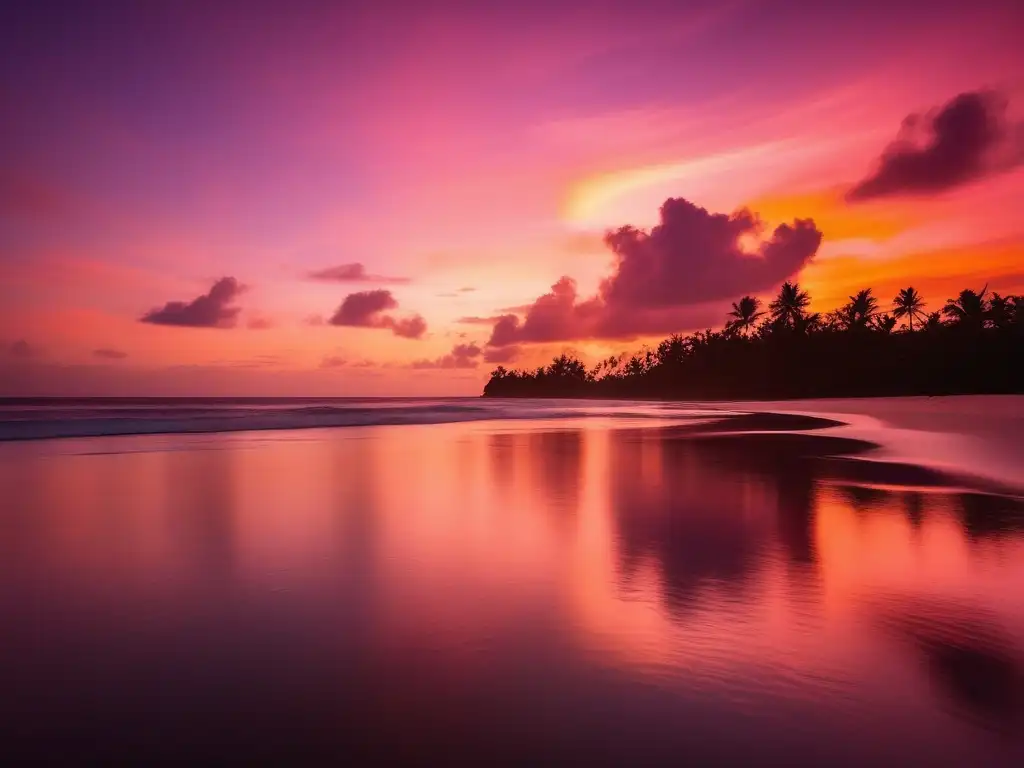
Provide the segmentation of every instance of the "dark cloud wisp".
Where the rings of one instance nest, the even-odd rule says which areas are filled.
[[[310,272],[306,274],[309,279],[327,282],[353,283],[404,284],[409,283],[409,278],[369,274],[362,263],[353,262]]]
[[[141,322],[160,325],[205,328],[231,328],[235,326],[240,309],[232,305],[245,288],[233,277],[224,277],[215,282],[209,292],[189,302],[173,301],[167,303],[161,308],[151,310],[140,318]]]
[[[122,351],[110,348],[101,348],[93,351],[93,356],[97,358],[109,360],[122,360],[128,357],[127,353]]]
[[[1006,118],[1007,101],[998,94],[988,90],[960,94],[944,105],[924,115],[912,114],[905,119],[899,135],[884,151],[874,172],[851,188],[846,199],[855,202],[890,196],[939,193],[1021,164],[1024,160],[1024,132],[1021,127],[1009,124]]]
[[[449,353],[434,360],[423,359],[412,362],[411,367],[417,369],[467,369],[476,368],[484,350],[475,343],[455,345]]]
[[[501,316],[464,316],[456,319],[455,322],[460,324],[483,325],[493,325]]]
[[[521,351],[520,347],[516,346],[506,346],[504,347],[489,347],[485,349],[483,358],[485,363],[498,364],[510,363],[517,359]]]
[[[395,318],[385,312],[398,308],[398,303],[389,290],[378,289],[349,294],[328,321],[330,325],[353,327],[390,329],[396,336],[415,339],[422,338],[427,329],[425,320],[418,314],[403,318]]]

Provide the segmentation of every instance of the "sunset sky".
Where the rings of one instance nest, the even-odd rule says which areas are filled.
[[[39,1],[0,11],[0,395],[477,395],[494,363],[534,365],[567,348],[589,359],[638,348],[674,332],[722,325],[731,301],[746,293],[768,296],[787,278],[799,279],[824,311],[871,285],[885,305],[901,286],[916,286],[934,311],[962,287],[1024,293],[1024,7],[1018,1],[812,4],[792,1],[495,3],[489,2],[152,2],[101,3],[102,11]],[[604,233],[629,224],[644,230],[661,223],[654,235],[627,231],[606,245]]]

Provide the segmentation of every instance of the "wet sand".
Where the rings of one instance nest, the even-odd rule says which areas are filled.
[[[876,442],[846,435],[844,424],[821,416],[753,414],[702,424],[666,425],[597,418],[217,434],[91,438],[0,445],[0,610],[5,618],[0,673],[14,710],[2,726],[2,749],[36,757],[150,761],[386,758],[410,762],[584,760],[592,763],[741,762],[1017,765],[1024,759],[1024,507],[985,481],[908,463],[871,461]]]

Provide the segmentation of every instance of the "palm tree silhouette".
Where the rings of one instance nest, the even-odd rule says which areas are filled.
[[[750,295],[742,297],[739,301],[732,304],[732,311],[727,315],[733,319],[728,322],[726,328],[730,331],[748,334],[755,325],[757,320],[765,314],[761,309],[761,300]]]
[[[637,353],[609,357],[588,369],[573,351],[562,353],[548,365],[529,370],[495,368],[483,394],[490,396],[582,396],[592,393],[603,396],[746,397],[881,395],[885,394],[1023,392],[1024,382],[1017,364],[1024,335],[1024,296],[990,293],[988,289],[962,291],[938,311],[926,312],[923,297],[912,287],[901,289],[893,300],[891,312],[883,312],[871,288],[856,292],[847,303],[824,316],[812,310],[809,294],[795,282],[785,282],[765,313],[760,299],[747,295],[734,302],[724,330],[702,330],[686,335],[674,334],[652,349],[646,346]],[[892,333],[902,318],[909,332]],[[763,367],[765,376],[749,377],[747,372]]]
[[[878,314],[873,317],[871,325],[877,331],[887,335],[893,331],[896,325],[897,321],[895,317],[887,312],[882,314]]]
[[[804,317],[806,308],[810,305],[810,299],[808,292],[801,289],[798,283],[786,281],[782,286],[778,295],[769,305],[772,318],[775,322],[794,328]]]
[[[934,331],[944,326],[941,319],[941,314],[938,310],[928,314],[923,326],[926,331]]]
[[[1016,297],[1012,296],[1004,296],[998,293],[993,292],[988,303],[987,316],[994,328],[1002,330],[1011,326],[1015,320],[1016,309],[1015,304]]]
[[[912,286],[904,289],[901,289],[893,301],[893,316],[897,319],[907,318],[909,330],[913,332],[913,323],[915,318],[919,319],[926,317],[924,310],[925,302],[919,293]]]
[[[987,291],[987,284],[980,293],[970,289],[963,289],[955,299],[949,299],[942,312],[957,325],[967,327],[982,328],[987,314],[987,302],[985,298]]]
[[[865,329],[878,311],[878,300],[873,294],[872,289],[868,288],[860,291],[854,296],[850,296],[848,304],[843,309],[842,314],[849,329]]]
[[[816,331],[821,327],[822,318],[820,313],[803,313],[794,321],[793,328],[798,334],[806,335]]]

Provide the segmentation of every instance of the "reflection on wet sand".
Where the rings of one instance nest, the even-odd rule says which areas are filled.
[[[918,655],[937,690],[952,701],[959,711],[983,725],[1012,733],[1020,726],[1024,712],[1024,650],[991,613],[949,600],[913,598],[893,598],[877,606],[874,610],[881,624]]]
[[[598,421],[386,427],[321,433],[124,439],[104,454],[6,453],[0,457],[0,494],[10,501],[0,520],[0,611],[11,620],[0,646],[0,676],[26,711],[16,721],[21,745],[75,743],[93,757],[190,757],[211,738],[241,759],[300,753],[345,757],[355,746],[376,757],[575,758],[636,763],[642,755],[731,764],[758,761],[882,764],[898,757],[921,764],[1012,764],[1024,755],[1021,733],[1024,630],[1024,510],[1021,503],[932,470],[874,462],[871,444],[838,436],[830,419],[760,415],[685,426],[617,427]],[[136,742],[116,742],[127,723],[140,728]],[[65,717],[90,702],[89,717]]]
[[[608,499],[615,521],[620,567],[627,587],[641,563],[655,563],[668,606],[679,612],[694,602],[702,585],[709,584],[740,593],[756,568],[760,550],[767,545],[774,503],[765,484],[741,470],[734,473],[689,441],[665,439],[654,430],[620,431],[611,434],[610,463],[616,470],[608,476]]]

